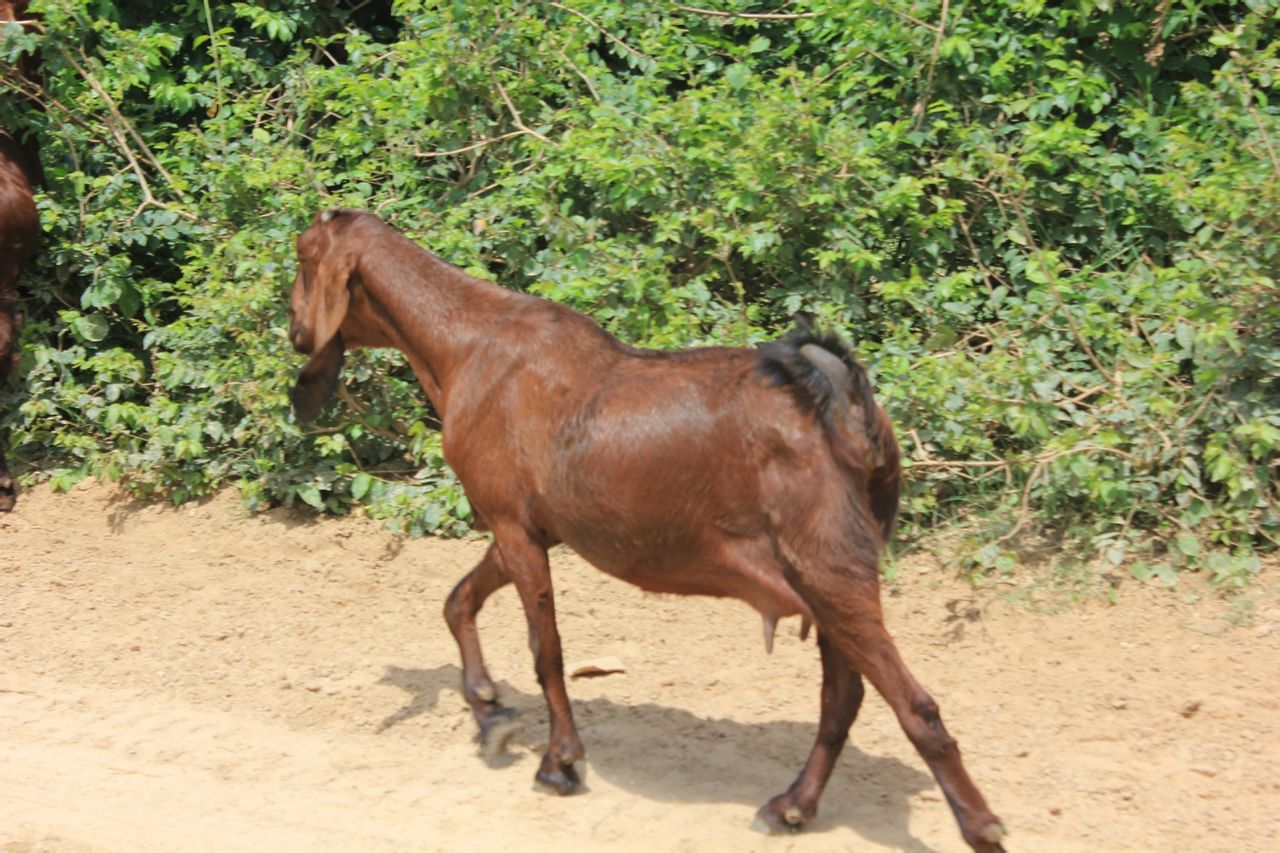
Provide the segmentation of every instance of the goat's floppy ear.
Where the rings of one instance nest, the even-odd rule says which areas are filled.
[[[345,349],[340,334],[334,334],[324,348],[314,353],[300,372],[290,397],[294,412],[300,422],[305,422],[317,416],[336,390],[338,378],[344,361]]]
[[[316,263],[308,284],[306,311],[308,315],[306,325],[311,332],[313,355],[317,355],[325,349],[340,327],[348,309],[350,294],[348,283],[358,261],[358,253],[345,247],[343,241],[330,234],[328,247]]]
[[[298,420],[305,421],[317,416],[334,392],[344,359],[345,347],[339,332],[350,303],[350,279],[358,263],[359,253],[337,234],[337,224],[332,221],[339,211],[328,210],[318,216],[311,229],[299,238],[299,252],[301,260],[304,240],[309,243],[307,254],[310,267],[300,270],[299,281],[305,283],[305,295],[301,305],[294,303],[302,315],[302,336],[294,339],[295,346],[308,350],[310,358],[299,374],[290,397]]]

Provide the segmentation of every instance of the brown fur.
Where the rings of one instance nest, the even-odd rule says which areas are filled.
[[[882,623],[877,564],[897,510],[898,454],[891,423],[873,399],[865,374],[842,346],[804,335],[760,351],[719,347],[666,354],[627,347],[569,308],[474,279],[414,245],[370,213],[329,209],[298,238],[299,269],[289,309],[291,342],[310,357],[293,396],[299,415],[316,414],[333,390],[346,347],[393,347],[403,351],[443,422],[443,451],[495,541],[482,561],[453,591],[444,612],[462,655],[464,692],[487,750],[500,750],[512,727],[512,712],[500,705],[480,650],[475,617],[490,593],[513,582],[525,607],[536,671],[550,710],[550,740],[536,779],[562,794],[578,785],[573,763],[584,755],[566,692],[546,549],[563,541],[601,570],[654,592],[735,597],[759,610],[768,628],[780,617],[799,615],[817,626],[824,673],[818,738],[808,762],[792,787],[760,808],[757,825],[767,830],[796,829],[816,814],[817,802],[862,700],[864,675],[881,692],[937,778],[968,842],[977,850],[998,850],[1001,825],[969,778],[932,700],[907,671]]]
[[[34,143],[24,143],[0,128],[0,387],[5,383],[16,361],[17,318],[16,313],[16,283],[21,270],[34,252],[39,235],[39,220],[34,200],[34,189],[41,184],[43,177]],[[3,441],[0,439],[0,511],[10,511],[16,502],[16,487],[6,464]],[[0,21],[20,20],[27,3],[0,0]]]

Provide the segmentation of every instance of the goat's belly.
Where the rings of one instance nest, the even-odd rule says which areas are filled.
[[[596,568],[649,592],[683,595],[701,595],[740,599],[763,613],[777,617],[808,613],[808,609],[786,581],[767,537],[738,537],[702,530],[690,531],[677,525],[648,537],[633,529],[612,537],[600,535],[599,530],[565,538],[565,542]]]
[[[595,567],[606,573],[651,591],[691,593],[695,591],[680,588],[696,581],[688,567],[701,559],[704,547],[695,536],[679,530],[638,531],[634,529],[612,530],[604,526],[596,526],[585,530],[567,531],[562,537],[564,542]]]

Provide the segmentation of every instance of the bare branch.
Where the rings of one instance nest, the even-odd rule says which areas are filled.
[[[816,12],[800,13],[745,13],[720,11],[688,6],[678,6],[677,10],[696,14],[724,18],[733,18],[763,20],[791,20],[818,17]]]
[[[480,140],[464,147],[446,151],[428,152],[414,151],[416,157],[427,159],[451,156],[481,148],[492,143],[533,132],[523,127],[521,129],[485,139]]]
[[[601,103],[601,97],[589,78],[572,60],[563,49],[559,49],[558,54],[578,76],[586,86],[592,97],[597,103]]]
[[[928,460],[912,461],[908,467],[912,469],[921,468],[992,468],[996,469],[1010,467],[1015,463],[1010,460]]]
[[[146,159],[165,179],[179,197],[185,196],[172,177],[155,156],[138,133],[120,111],[114,101],[92,74],[64,49],[59,48],[59,52],[72,68],[83,78],[106,105],[108,110],[108,119],[105,123],[130,165],[139,181],[145,199],[132,216],[136,217],[146,206],[167,207],[154,195],[138,160],[128,142],[128,137],[132,137]],[[180,215],[193,220],[195,216],[185,211],[175,211]]]
[[[1009,199],[1026,240],[1033,251],[1039,258],[1048,290],[1061,310],[1071,332],[1086,355],[1102,377],[1108,379],[1118,392],[1122,392],[1123,381],[1118,370],[1115,374],[1109,374],[1080,329],[1074,317],[1066,305],[1057,287],[1057,278],[1056,271],[1043,261],[1043,254],[1024,215],[1020,201],[1016,196]],[[1119,394],[1123,402],[1123,393]]]
[[[1144,56],[1145,61],[1150,65],[1155,66],[1165,51],[1165,41],[1162,36],[1171,0],[1162,0],[1157,9],[1157,19],[1152,25],[1150,42]]]
[[[1047,464],[1058,458],[1079,453],[1094,452],[1109,453],[1133,461],[1133,455],[1117,448],[1112,448],[1090,445],[1069,449],[1049,451],[1034,457],[1035,465],[1025,484],[1022,492],[1018,519],[1010,530],[994,541],[999,544],[1011,539],[1024,527],[1030,516],[1029,507],[1031,489]]]
[[[634,56],[648,62],[653,62],[652,58],[632,47],[624,41],[610,32],[601,25],[585,14],[575,9],[557,2],[551,2],[549,5],[577,16],[582,19],[609,39],[625,49]]]
[[[891,4],[882,3],[872,0],[872,4],[881,9],[891,13],[916,25],[935,32],[939,31],[939,27],[911,15],[896,8]]]
[[[913,110],[916,117],[915,125],[917,129],[923,122],[928,100],[931,96],[934,79],[942,41],[944,36],[949,10],[949,0],[943,0],[940,15],[940,21],[935,30],[935,38],[929,62],[926,82],[919,99]]]
[[[516,108],[505,89],[495,76],[491,76],[492,81],[506,105],[515,124],[521,133],[525,133],[531,135],[544,142],[550,142],[546,137],[529,127],[524,122],[519,112]]]

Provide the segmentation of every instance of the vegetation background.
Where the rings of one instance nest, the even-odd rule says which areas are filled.
[[[855,342],[897,424],[910,467],[902,536],[959,523],[965,569],[976,577],[1014,572],[1029,547],[1171,583],[1180,569],[1204,570],[1228,587],[1246,584],[1280,533],[1280,238],[1280,2],[811,0],[801,2],[602,0],[271,0],[267,2],[34,0],[37,30],[0,29],[0,125],[39,137],[49,184],[40,200],[45,246],[24,284],[21,380],[1,393],[0,426],[27,477],[65,486],[88,474],[121,479],[138,493],[182,501],[237,483],[250,505],[299,502],[333,513],[361,509],[411,533],[462,531],[471,509],[441,458],[435,420],[398,354],[369,351],[349,360],[340,400],[317,425],[297,425],[286,399],[298,362],[283,333],[295,235],[327,204],[368,207],[464,270],[580,308],[627,342],[654,347],[757,343],[782,332],[799,309],[817,313]],[[39,51],[43,78],[25,81],[16,63],[24,52]]]

